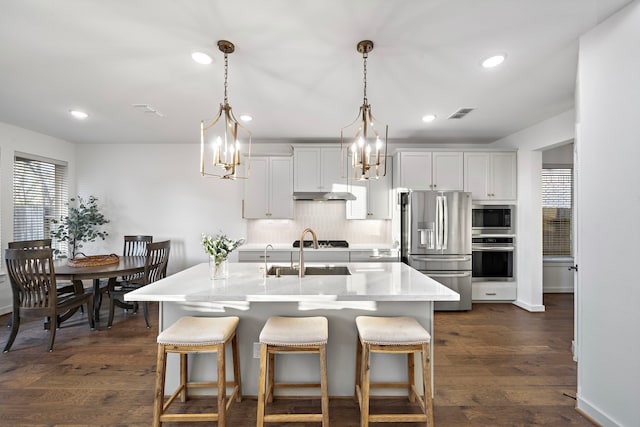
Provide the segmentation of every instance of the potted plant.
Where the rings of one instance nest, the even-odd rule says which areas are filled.
[[[72,259],[79,255],[86,255],[80,251],[84,242],[92,242],[99,238],[104,240],[108,233],[100,229],[99,227],[109,222],[100,211],[97,203],[98,199],[92,195],[86,200],[79,196],[75,198],[70,199],[68,215],[64,216],[59,219],[53,219],[52,223],[57,224],[57,228],[51,231],[51,237],[63,242],[67,242],[69,246],[69,255]],[[57,251],[56,254],[61,257],[66,257]],[[70,205],[77,201],[77,206]]]
[[[214,239],[209,235],[202,235],[202,245],[210,258],[209,262],[210,266],[210,277],[213,279],[222,279],[228,277],[228,269],[227,258],[231,252],[244,243],[244,239],[233,240],[228,238],[225,234],[219,233]]]

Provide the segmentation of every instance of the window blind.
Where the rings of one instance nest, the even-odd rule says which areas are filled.
[[[573,197],[573,168],[543,168],[542,173],[542,195],[543,217],[543,256],[572,256],[572,219]]]
[[[14,241],[50,238],[50,230],[57,225],[52,223],[52,219],[57,219],[68,214],[68,192],[67,163],[37,158],[31,158],[17,154],[14,159],[14,182],[13,186],[14,202]],[[68,248],[66,243],[53,241],[53,247],[67,256]]]

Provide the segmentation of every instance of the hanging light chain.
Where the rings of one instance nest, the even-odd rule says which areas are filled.
[[[368,105],[367,92],[367,62],[368,54],[365,50],[363,53],[363,96],[363,103],[364,105]]]
[[[227,94],[228,88],[228,55],[225,51],[224,56],[224,102],[226,106],[228,103],[228,98]]]

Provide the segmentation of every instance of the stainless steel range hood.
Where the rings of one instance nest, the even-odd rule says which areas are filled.
[[[329,201],[352,200],[356,200],[356,197],[352,193],[346,192],[293,192],[293,200],[319,201]]]

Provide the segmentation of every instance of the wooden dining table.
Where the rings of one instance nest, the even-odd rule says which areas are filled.
[[[132,275],[138,273],[144,272],[145,262],[145,256],[119,256],[119,262],[113,264],[93,266],[85,266],[77,267],[68,265],[68,259],[54,261],[54,268],[56,280],[71,280],[77,288],[84,287],[82,280],[92,280],[92,289],[94,297],[94,318],[96,322],[99,321],[99,314],[104,286],[101,286],[101,279],[107,279],[107,287],[115,282],[118,277]],[[74,313],[69,313],[59,320],[63,321]]]

